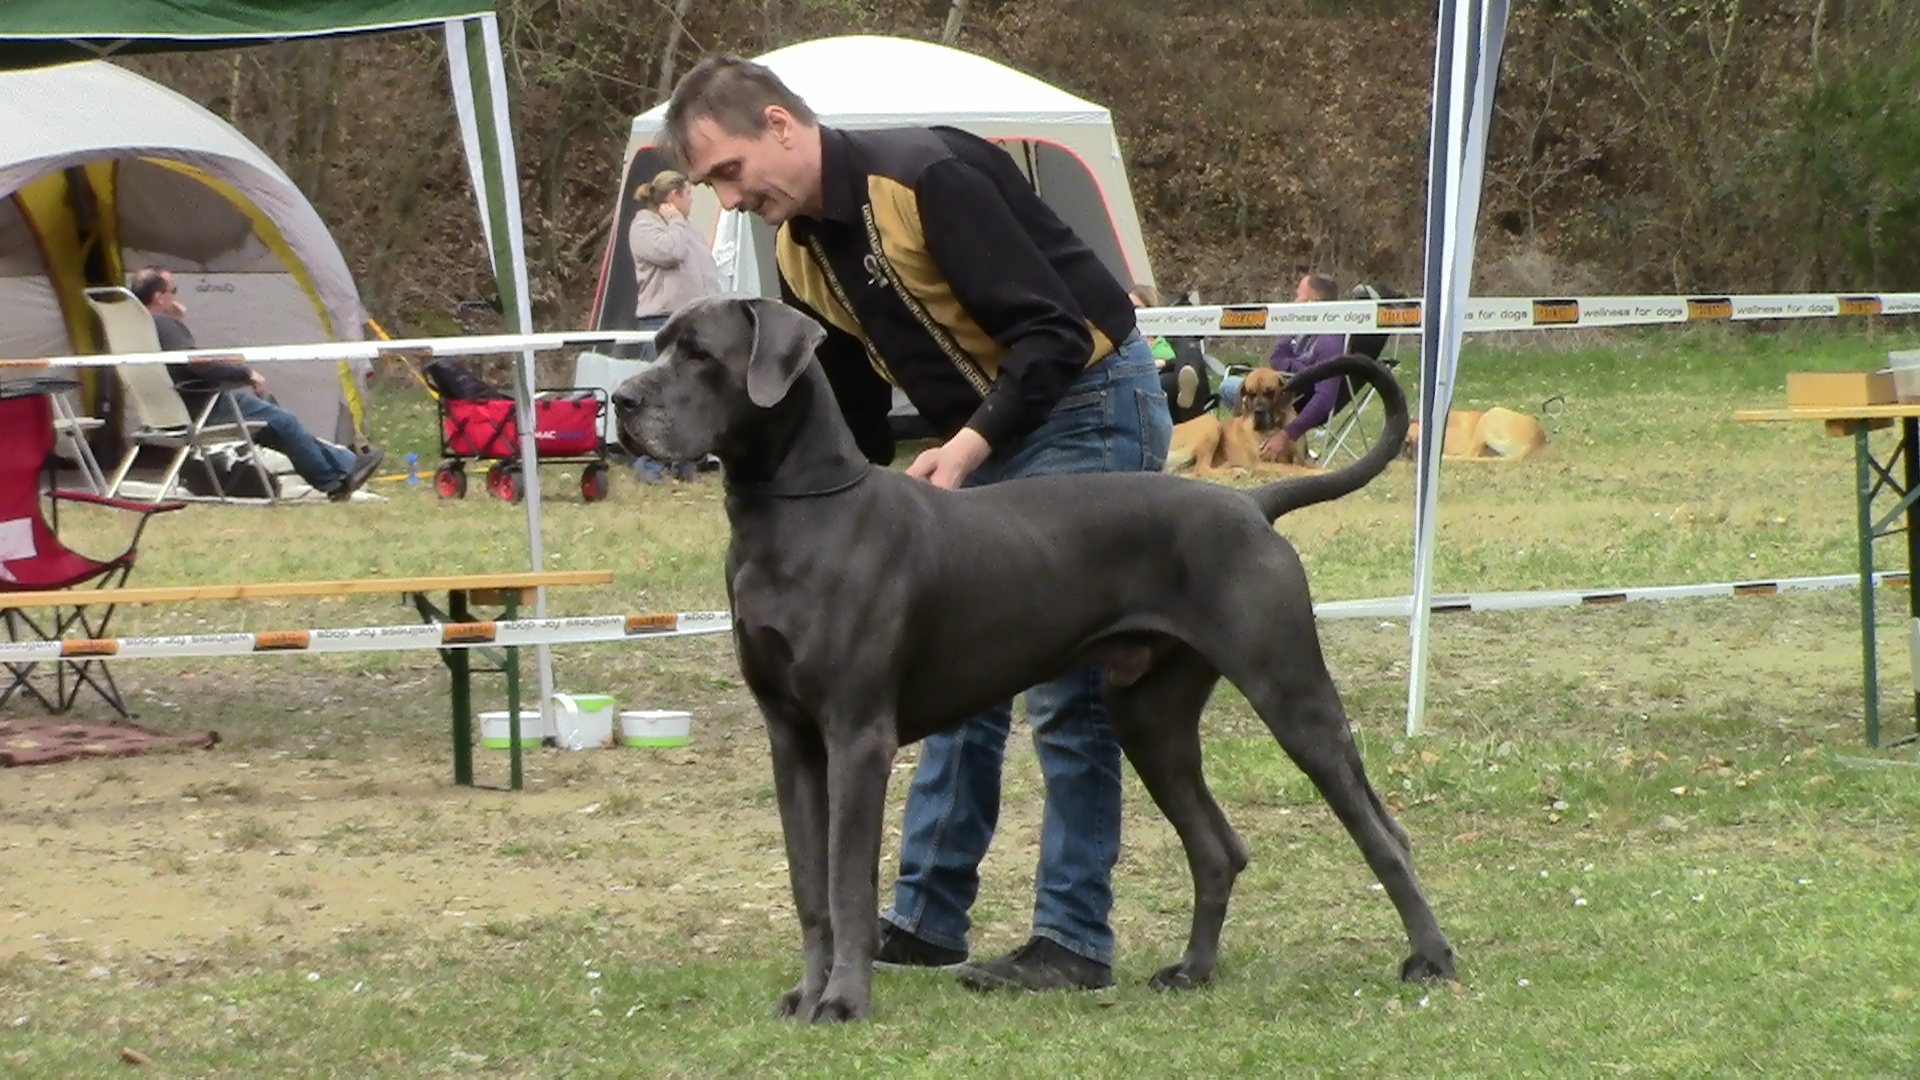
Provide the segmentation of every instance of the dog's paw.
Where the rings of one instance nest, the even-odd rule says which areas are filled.
[[[1457,981],[1453,950],[1449,947],[1438,951],[1432,956],[1416,953],[1410,956],[1400,966],[1400,980],[1407,982],[1430,980]]]
[[[797,985],[778,998],[774,1010],[777,1018],[810,1017],[815,1007],[814,1000],[805,993],[804,985]]]
[[[866,1019],[870,1012],[870,1003],[867,998],[829,993],[821,998],[808,1016],[812,1023],[845,1022]]]
[[[1185,960],[1160,969],[1147,983],[1151,989],[1162,991],[1180,991],[1193,989],[1206,985],[1211,981],[1212,973],[1211,968],[1203,969]]]

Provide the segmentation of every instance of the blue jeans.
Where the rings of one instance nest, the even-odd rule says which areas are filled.
[[[1236,408],[1241,384],[1244,380],[1244,376],[1238,375],[1227,375],[1222,377],[1218,386],[1217,393],[1221,404],[1230,415]]]
[[[309,433],[295,414],[262,398],[247,388],[234,391],[212,410],[208,423],[233,423],[236,406],[240,419],[265,422],[265,427],[254,434],[254,441],[285,454],[298,475],[316,490],[329,493],[346,479],[356,459],[353,453],[341,447],[322,443]]]
[[[1111,872],[1119,851],[1121,802],[1120,755],[1102,700],[1103,670],[1090,666],[1031,689],[1026,693],[1027,711],[1046,790],[1032,932],[1089,959],[1111,965],[1113,935],[1108,919],[1112,904]],[[1003,756],[1011,722],[1011,701],[974,716],[957,729],[926,738],[907,799],[898,877],[888,921],[921,939],[951,949],[966,949],[970,907],[978,893],[978,867],[993,837],[999,811]],[[967,487],[1027,476],[1070,473],[1158,471],[1164,466],[1172,425],[1148,345],[1136,334],[1081,375],[1045,422],[1020,444],[994,455],[967,479]]]

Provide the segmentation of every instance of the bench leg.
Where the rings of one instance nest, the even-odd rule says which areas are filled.
[[[518,791],[523,789],[523,760],[520,736],[521,698],[519,674],[519,651],[517,647],[507,645],[503,667],[507,689],[511,741],[510,746],[510,790]],[[503,617],[508,620],[516,619],[518,608],[518,592],[509,590],[505,596]]]
[[[451,680],[453,761],[455,785],[473,787],[472,713],[471,708],[471,675],[469,651],[463,647],[443,650]],[[450,594],[449,615],[454,622],[472,622],[467,592],[455,591]]]

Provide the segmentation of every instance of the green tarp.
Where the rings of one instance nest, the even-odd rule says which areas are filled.
[[[434,23],[492,12],[493,5],[483,0],[104,0],[3,0],[0,4],[0,67],[20,67],[121,54],[229,47],[298,37],[373,32]]]

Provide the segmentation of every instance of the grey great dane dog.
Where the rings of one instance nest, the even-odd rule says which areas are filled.
[[[886,786],[896,750],[1080,664],[1105,663],[1112,727],[1130,763],[1183,842],[1195,887],[1186,954],[1151,978],[1155,988],[1193,987],[1212,977],[1231,887],[1249,855],[1204,783],[1198,727],[1203,706],[1222,675],[1236,685],[1348,831],[1396,907],[1412,945],[1401,978],[1454,978],[1454,956],[1411,867],[1408,838],[1369,784],[1318,641],[1306,576],[1295,549],[1271,527],[1281,513],[1355,491],[1392,462],[1408,430],[1407,402],[1389,373],[1364,357],[1345,356],[1300,373],[1295,385],[1353,373],[1373,384],[1389,413],[1383,437],[1353,466],[1240,490],[1157,473],[1047,476],[952,492],[865,461],[812,354],[825,332],[803,314],[771,300],[723,296],[684,308],[658,332],[658,363],[623,383],[613,397],[622,443],[661,460],[720,459],[732,536],[725,566],[739,665],[767,723],[792,890],[803,937],[804,974],[778,1002],[778,1012],[817,1021],[861,1018],[869,1012]]]

